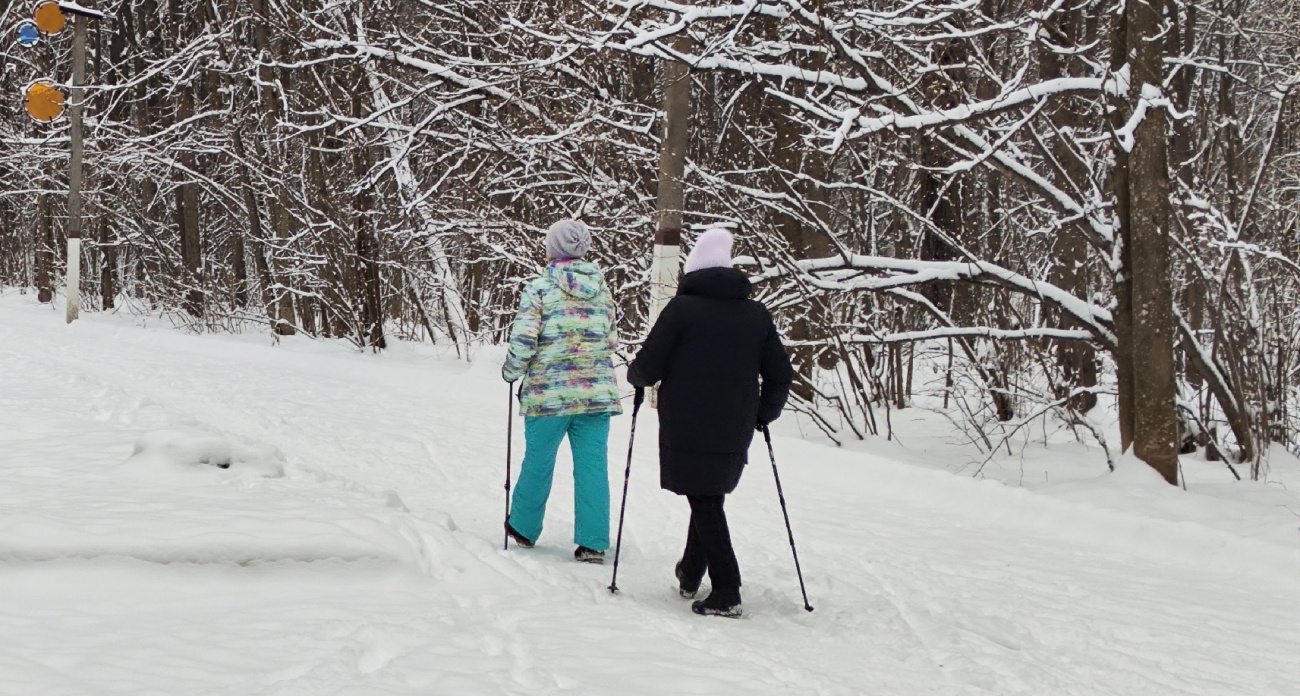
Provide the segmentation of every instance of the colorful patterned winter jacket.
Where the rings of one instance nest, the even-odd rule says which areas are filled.
[[[506,381],[523,380],[521,404],[525,416],[551,416],[622,412],[612,362],[617,343],[616,317],[612,296],[599,269],[594,263],[582,259],[552,262],[540,277],[525,286],[511,333],[508,356],[501,372]]]

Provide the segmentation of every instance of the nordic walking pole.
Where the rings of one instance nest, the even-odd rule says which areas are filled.
[[[508,531],[510,509],[510,501],[512,466],[512,459],[514,384],[512,380],[508,385],[507,463],[507,475],[505,485],[505,525]],[[503,550],[508,550],[509,532],[504,532]]]
[[[792,531],[782,488],[777,470],[775,457],[770,432],[766,424],[759,427],[764,435],[772,465],[777,490],[786,526],[802,594],[805,610],[811,612],[815,609],[809,604]]]
[[[636,428],[637,416],[644,399],[644,389],[638,387],[635,393],[627,462],[619,520],[611,584],[608,589],[613,594],[618,592],[616,582],[621,546],[621,540],[626,506],[628,487]]]

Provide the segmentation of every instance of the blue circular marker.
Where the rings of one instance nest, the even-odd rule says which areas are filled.
[[[38,28],[34,22],[30,21],[24,21],[17,26],[17,39],[19,44],[25,47],[34,47],[39,43],[40,37],[40,33]]]

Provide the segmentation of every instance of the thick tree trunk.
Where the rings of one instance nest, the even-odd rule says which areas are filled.
[[[1133,396],[1132,435],[1135,455],[1157,470],[1171,485],[1178,482],[1178,433],[1176,411],[1176,374],[1173,347],[1175,323],[1169,261],[1172,211],[1167,153],[1167,119],[1165,109],[1152,107],[1136,129],[1129,159],[1129,204],[1126,239],[1127,263],[1123,268],[1130,290],[1129,337]],[[1129,57],[1132,74],[1130,102],[1136,106],[1141,98],[1155,96],[1163,82],[1163,16],[1155,0],[1128,0],[1126,5]]]
[[[380,272],[378,262],[379,246],[369,222],[363,219],[359,223],[357,232],[356,255],[358,266],[357,272],[361,280],[362,304],[362,344],[381,349],[386,348],[386,340],[384,335]]]
[[[202,270],[202,254],[199,227],[199,200],[197,186],[191,182],[178,187],[176,191],[176,216],[181,238],[181,252],[183,264],[186,271],[186,289],[184,307],[187,313],[194,317],[202,317],[204,312],[204,280]]]
[[[1118,145],[1113,148],[1114,166],[1109,180],[1115,197],[1115,218],[1118,223],[1115,233],[1115,252],[1118,269],[1114,282],[1116,301],[1114,316],[1117,345],[1115,351],[1117,378],[1117,402],[1122,452],[1131,448],[1134,437],[1134,382],[1132,324],[1132,309],[1130,221],[1130,159],[1128,151]],[[1112,74],[1117,74],[1126,66],[1128,59],[1128,23],[1126,15],[1119,11],[1111,23],[1112,54],[1110,68]],[[1117,131],[1123,128],[1132,108],[1124,96],[1110,95],[1110,117],[1112,129]]]

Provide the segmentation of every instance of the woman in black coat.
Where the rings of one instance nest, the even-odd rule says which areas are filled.
[[[761,303],[748,299],[752,286],[743,273],[732,268],[730,232],[716,228],[702,235],[689,256],[677,296],[668,302],[628,371],[628,380],[639,389],[659,385],[661,487],[688,498],[692,513],[686,548],[675,570],[683,597],[694,597],[707,570],[713,586],[708,598],[692,603],[693,612],[706,615],[740,616],[740,576],[723,508],[724,496],[737,488],[756,427],[767,425],[779,416],[786,401],[794,372],[769,312]]]

